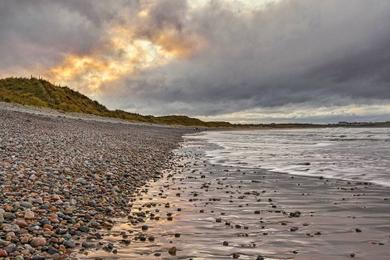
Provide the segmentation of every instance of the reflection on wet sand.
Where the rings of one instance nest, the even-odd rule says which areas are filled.
[[[300,176],[293,176],[256,169],[226,167],[208,164],[203,151],[211,148],[203,141],[189,140],[177,152],[176,166],[165,173],[163,178],[140,189],[132,202],[132,211],[128,219],[120,219],[117,224],[103,239],[112,242],[112,247],[102,249],[81,256],[86,258],[121,259],[299,259],[387,259],[390,254],[390,192],[388,188],[369,184]]]

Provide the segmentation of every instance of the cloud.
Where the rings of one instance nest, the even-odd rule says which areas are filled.
[[[284,107],[288,116],[294,119],[288,109],[310,111],[305,116],[310,119],[310,113],[314,108],[359,106],[367,108],[373,104],[390,103],[390,52],[388,48],[390,41],[390,2],[386,0],[326,0],[322,1],[296,0],[265,1],[266,5],[255,8],[248,4],[245,10],[220,0],[206,0],[194,7],[195,3],[182,0],[140,1],[50,1],[38,0],[33,2],[20,0],[0,2],[0,33],[5,36],[0,38],[0,74],[10,70],[30,72],[36,70],[60,82],[74,87],[98,99],[113,108],[120,108],[143,113],[160,114],[184,114],[222,118],[229,114],[240,116],[240,111],[277,111]],[[380,112],[381,118],[386,119],[387,106]],[[339,115],[348,114],[345,110],[335,109]],[[259,121],[265,115],[259,112]]]

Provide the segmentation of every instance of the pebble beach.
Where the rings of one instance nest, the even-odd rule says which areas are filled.
[[[109,119],[66,115],[59,112],[25,108],[1,103],[0,111],[0,258],[19,259],[67,259],[74,252],[79,252],[108,246],[100,241],[102,230],[109,230],[114,224],[114,218],[127,215],[129,211],[128,203],[136,189],[148,181],[160,177],[162,169],[169,168],[172,149],[176,148],[182,137],[189,129],[126,123]]]

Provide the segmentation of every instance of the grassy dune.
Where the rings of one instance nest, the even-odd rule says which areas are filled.
[[[49,108],[67,112],[85,113],[99,116],[117,118],[135,122],[140,122],[161,124],[176,125],[210,127],[227,127],[232,125],[227,122],[207,122],[185,116],[180,116],[174,115],[158,117],[147,115],[147,116],[120,110],[110,110],[96,101],[94,101],[82,94],[67,87],[56,86],[45,80],[34,78],[6,78],[0,80],[0,101],[44,108]]]

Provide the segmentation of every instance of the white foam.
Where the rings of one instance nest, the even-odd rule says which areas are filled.
[[[390,128],[325,128],[321,129],[300,129],[278,130],[230,131],[214,131],[206,132],[190,137],[213,144],[212,149],[207,149],[206,153],[211,163],[239,167],[262,168],[278,172],[309,176],[321,176],[340,179],[364,181],[386,186],[390,186]]]

